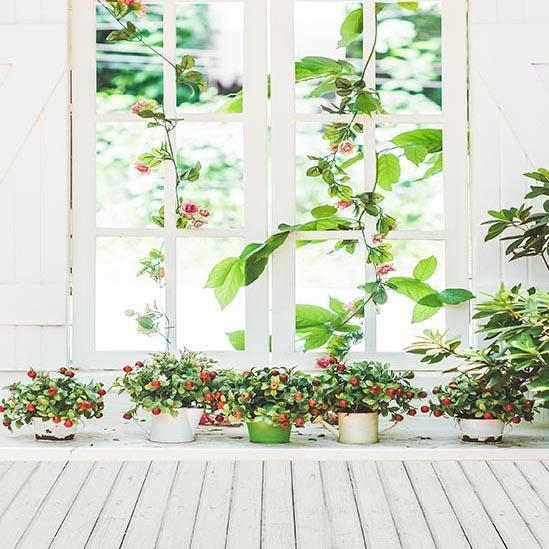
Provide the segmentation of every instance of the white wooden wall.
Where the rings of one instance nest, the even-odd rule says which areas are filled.
[[[67,0],[2,0],[0,8],[0,261],[0,370],[25,369],[31,364],[37,368],[56,368],[67,360],[68,338],[67,296],[69,204],[69,57]]]

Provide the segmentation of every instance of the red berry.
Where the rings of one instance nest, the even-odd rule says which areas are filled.
[[[531,409],[533,407],[534,403],[534,401],[530,400],[526,400],[524,403],[524,408],[529,409]]]
[[[381,390],[379,386],[375,385],[370,388],[370,392],[374,394],[378,394]]]
[[[66,421],[65,419],[64,425],[66,428],[70,428],[73,427],[74,424],[72,420],[67,419]]]
[[[449,406],[451,404],[451,400],[449,398],[445,397],[446,398],[442,398],[440,402],[441,402],[441,404],[445,406]]]
[[[216,422],[221,423],[225,420],[225,416],[222,414],[218,414],[217,416],[216,414],[215,420]]]
[[[329,357],[328,360],[330,364],[335,364],[337,363],[337,359],[334,357]]]
[[[409,401],[410,400],[414,398],[414,396],[413,392],[406,392],[406,397]]]
[[[246,378],[247,377],[248,377],[250,372],[247,370],[246,370],[242,372],[242,377]]]
[[[485,412],[483,415],[483,418],[489,420],[489,419],[493,419],[493,415],[489,412]]]
[[[278,417],[278,421],[281,423],[286,423],[287,421],[287,416],[284,414],[279,414]]]
[[[345,399],[340,399],[338,403],[339,407],[342,408],[346,408],[348,403],[347,402]]]
[[[345,371],[345,364],[340,363],[337,367],[337,371],[341,372]]]
[[[155,415],[159,415],[161,412],[162,411],[158,408],[153,408],[151,411],[152,414]]]
[[[429,407],[425,405],[421,407],[421,412],[424,413],[428,413],[429,411]]]
[[[152,389],[156,390],[157,389],[161,386],[161,384],[159,380],[152,380],[150,384]]]
[[[271,371],[271,376],[275,377],[279,376],[279,371],[275,369],[274,369],[272,370]]]
[[[204,396],[204,400],[207,402],[211,402],[213,400],[213,396],[209,393]]]
[[[213,371],[212,370],[209,374],[209,379],[213,381],[217,376],[217,372]]]
[[[74,372],[70,370],[67,370],[65,373],[66,376],[70,378],[74,377]]]
[[[64,367],[61,367],[59,370],[59,372],[62,374],[66,374],[64,373],[68,370]]]
[[[57,417],[53,417],[55,418],[52,418],[52,422],[56,424],[57,424],[61,422],[61,418]]]
[[[279,377],[279,378],[282,383],[286,383],[288,379],[288,376],[285,374],[281,374]]]
[[[129,373],[134,369],[131,366],[127,365],[123,367],[123,371],[127,373]]]
[[[210,377],[209,373],[207,371],[203,370],[200,374],[200,379],[204,382],[205,382],[209,381]]]
[[[395,394],[395,390],[393,388],[389,388],[385,391],[387,395],[388,396],[392,398]]]
[[[304,421],[303,418],[297,418],[295,421],[295,425],[299,427],[304,425]]]
[[[0,413],[4,412],[5,411],[5,407],[1,405],[0,406]]]
[[[513,417],[511,421],[515,424],[519,424],[521,422],[521,418],[517,416]]]
[[[399,387],[396,391],[396,393],[399,397],[400,396],[404,393],[403,389]]]
[[[514,410],[514,406],[511,404],[506,404],[504,408],[506,412],[512,412]]]
[[[5,427],[9,427],[10,426],[10,422],[6,420],[7,421],[4,421],[2,422]]]
[[[422,390],[419,394],[419,397],[422,398],[426,398],[428,396],[427,392],[423,391]]]
[[[355,386],[359,384],[359,379],[355,377],[352,377],[350,380],[351,385]]]
[[[313,416],[317,416],[319,412],[318,409],[314,408],[311,408],[310,413]]]
[[[139,368],[139,367],[143,367],[144,363],[141,361],[136,361],[135,364],[135,366]]]
[[[415,416],[417,413],[418,412],[414,409],[409,409],[411,410],[407,410],[409,411],[407,412],[409,416]]]
[[[186,384],[184,384],[187,389],[192,390],[194,387],[194,383],[191,381],[189,380],[184,383]]]
[[[28,403],[26,406],[27,411],[32,412],[36,410],[36,407],[34,403]]]
[[[442,416],[442,412],[439,410],[435,410],[433,413],[433,414],[435,417],[439,417]]]
[[[128,412],[123,414],[123,418],[126,420],[131,420],[132,418],[132,414]]]
[[[225,405],[224,404],[223,402],[217,402],[216,407],[216,409],[223,409]]]
[[[37,375],[35,371],[34,370],[30,370],[27,372],[27,376],[32,379],[34,379],[36,376]]]
[[[105,389],[101,389],[98,391],[98,395],[101,396],[105,396],[107,392]]]
[[[222,395],[222,393],[218,391],[214,393],[214,396],[216,399],[220,399]]]
[[[396,422],[400,422],[403,421],[404,417],[400,414],[395,414],[394,419]]]
[[[48,388],[48,393],[53,396],[57,394],[57,389],[53,387],[49,387],[51,388]]]
[[[308,400],[308,405],[311,409],[312,408],[316,406],[316,401],[312,399]]]

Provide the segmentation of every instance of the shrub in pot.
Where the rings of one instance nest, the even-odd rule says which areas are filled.
[[[323,402],[325,408],[336,414],[339,430],[320,417],[320,422],[338,437],[338,442],[350,444],[367,444],[379,442],[379,415],[388,416],[396,423],[403,421],[406,415],[413,416],[418,412],[412,401],[428,396],[423,390],[412,386],[409,380],[414,377],[413,372],[398,372],[390,370],[388,365],[377,362],[362,361],[351,364],[337,363],[330,363],[319,377],[320,384],[318,388],[319,400]]]
[[[313,387],[311,377],[299,370],[280,367],[251,368],[245,372],[228,371],[227,376],[229,398],[225,410],[236,419],[244,421],[247,425],[250,441],[258,443],[284,443],[289,442],[292,426],[301,427],[319,412],[313,397]]]
[[[491,443],[497,443],[501,442],[506,424],[519,424],[521,420],[532,421],[535,407],[534,401],[526,398],[525,393],[526,387],[510,383],[497,389],[491,388],[480,378],[462,374],[445,386],[438,386],[433,389],[436,399],[430,401],[429,406],[422,407],[423,412],[430,412],[436,417],[445,417],[454,418],[457,422],[461,432],[461,437],[464,442]]]
[[[186,350],[177,355],[165,352],[152,354],[143,362],[139,361],[133,366],[127,365],[123,367],[124,375],[115,380],[113,386],[119,388],[118,394],[127,393],[133,406],[123,414],[124,419],[129,420],[136,418],[139,409],[151,414],[150,430],[147,434],[151,441],[168,443],[187,442],[193,441],[195,432],[204,411],[220,410],[224,407],[225,397],[219,390],[221,378],[213,368],[216,362],[203,354]]]
[[[76,434],[77,426],[82,424],[83,419],[101,418],[103,414],[102,410],[104,406],[103,397],[106,393],[102,383],[90,382],[86,384],[76,380],[74,371],[63,367],[59,371],[58,375],[45,371],[36,371],[31,369],[26,373],[30,380],[27,384],[17,381],[5,388],[9,390],[9,395],[0,402],[0,411],[3,415],[3,425],[11,431],[15,428],[20,428],[26,424],[32,424],[36,439],[57,441],[62,440],[72,440]]]

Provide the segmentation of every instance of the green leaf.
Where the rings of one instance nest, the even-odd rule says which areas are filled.
[[[295,76],[297,82],[313,78],[329,75],[339,75],[343,70],[343,66],[335,60],[326,57],[318,56],[308,56],[303,58],[295,64]]]
[[[239,261],[239,259],[234,257],[230,257],[223,260],[214,266],[210,272],[206,283],[204,288],[216,288],[221,287],[224,283],[227,276],[229,272],[235,263]]]
[[[440,307],[431,307],[423,305],[418,303],[414,307],[412,317],[412,323],[418,323],[428,319],[435,315],[440,309]]]
[[[226,333],[227,337],[228,337],[231,344],[235,350],[240,351],[245,351],[245,330],[237,330],[237,331]]]
[[[318,206],[312,209],[311,212],[312,216],[317,219],[329,217],[333,215],[337,212],[337,208],[333,206],[329,205],[321,205],[323,206]]]
[[[296,329],[299,331],[307,331],[311,327],[325,324],[325,323],[330,322],[336,319],[337,315],[330,311],[319,306],[306,304],[296,304]]]
[[[310,328],[310,331],[302,338],[304,342],[304,351],[316,349],[323,346],[330,338],[332,334],[331,330],[325,327],[321,326],[318,327]]]
[[[468,290],[464,289],[446,289],[438,294],[439,299],[444,303],[449,305],[453,305],[457,304],[473,299],[474,295]]]
[[[370,114],[373,112],[377,112],[381,111],[381,105],[378,98],[374,95],[368,92],[361,92],[356,98],[354,105],[355,109],[360,113],[366,114]]]
[[[435,153],[428,162],[432,163],[431,167],[427,169],[425,173],[423,174],[422,179],[426,179],[443,171],[443,155],[440,151],[440,153]]]
[[[419,6],[419,2],[417,1],[400,1],[399,0],[398,5],[405,9],[409,11],[416,12]]]
[[[402,277],[392,277],[387,281],[388,285],[394,289],[398,293],[411,299],[417,303],[423,298],[428,295],[437,293],[431,286],[421,281],[414,278]]]
[[[358,154],[351,158],[345,161],[341,164],[341,169],[345,170],[360,161],[364,159],[364,154],[363,152],[359,152]]]
[[[389,191],[392,189],[392,185],[397,183],[400,179],[401,172],[399,159],[394,154],[385,154],[379,156],[377,162],[377,182],[383,189]]]
[[[236,296],[240,288],[244,286],[244,269],[243,260],[238,259],[233,262],[226,275],[222,285],[215,288],[215,297],[223,310],[227,305],[231,303]]]
[[[338,47],[346,47],[362,35],[363,29],[363,9],[360,7],[348,13],[341,26],[340,31],[341,38],[338,43]]]
[[[427,128],[413,130],[396,135],[391,141],[397,146],[405,148],[406,146],[417,145],[421,145],[425,147],[429,153],[442,152],[442,130],[440,129]]]
[[[408,145],[403,148],[404,153],[407,159],[411,162],[417,166],[422,163],[425,159],[427,155],[428,151],[426,147],[422,145],[416,144],[418,145]]]
[[[247,286],[253,283],[260,276],[267,266],[270,255],[277,249],[284,244],[290,232],[285,231],[283,232],[277,233],[268,238],[262,245],[257,248],[246,258],[244,267],[245,277],[245,285]]]
[[[215,112],[222,113],[243,113],[243,95],[241,91],[234,95],[236,96],[230,98],[221,105]]]
[[[422,281],[428,280],[432,276],[436,270],[437,264],[437,259],[433,256],[428,257],[428,258],[420,260],[415,267],[413,271],[413,275],[415,279]]]
[[[335,313],[340,316],[345,315],[349,312],[345,309],[343,302],[331,296],[330,295],[329,301],[329,305],[331,310]]]

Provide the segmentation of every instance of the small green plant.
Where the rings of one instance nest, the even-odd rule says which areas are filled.
[[[145,362],[137,361],[134,366],[127,365],[123,367],[124,375],[114,381],[113,386],[118,388],[118,394],[128,393],[133,406],[123,414],[124,419],[132,419],[142,409],[155,415],[163,413],[176,416],[181,408],[204,406],[206,412],[224,407],[225,397],[219,390],[222,384],[221,377],[213,368],[216,363],[203,354],[185,350],[179,356],[168,353],[153,353]]]
[[[293,368],[278,367],[255,368],[242,372],[231,371],[227,372],[228,391],[230,395],[225,408],[227,413],[237,419],[247,422],[261,421],[272,425],[286,427],[293,425],[301,427],[314,416],[318,415],[320,411],[313,397],[314,388],[312,379],[305,373]]]
[[[103,417],[103,397],[106,393],[102,383],[91,382],[87,384],[77,381],[73,371],[64,367],[59,370],[60,374],[55,376],[46,371],[37,371],[30,369],[26,374],[31,380],[27,383],[16,381],[4,389],[9,389],[9,395],[0,402],[0,413],[3,413],[3,425],[11,431],[15,428],[20,428],[24,425],[32,423],[33,418],[40,418],[46,421],[51,420],[55,423],[63,423],[67,429],[80,422],[82,417],[89,419]]]
[[[444,417],[467,419],[497,419],[507,423],[519,424],[521,420],[532,421],[535,407],[534,402],[525,397],[526,387],[517,382],[511,383],[497,389],[491,388],[480,378],[475,378],[464,374],[460,374],[446,386],[438,386],[433,389],[433,394],[437,396],[437,400],[431,400],[428,406],[423,406],[422,411],[426,413],[430,412],[436,417],[446,416]]]
[[[330,412],[340,413],[368,413],[375,412],[385,416],[390,416],[393,420],[398,422],[404,420],[404,414],[415,416],[418,410],[412,404],[414,400],[426,397],[427,393],[420,388],[413,387],[408,381],[414,377],[413,372],[404,372],[400,373],[389,369],[387,365],[377,362],[364,361],[351,364],[338,363],[332,359],[326,369],[319,377],[320,384],[317,388],[318,398]]]

